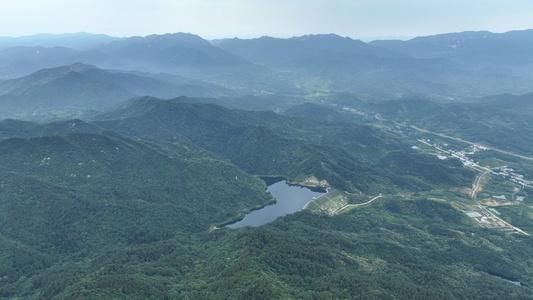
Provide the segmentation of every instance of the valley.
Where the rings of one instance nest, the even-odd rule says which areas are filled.
[[[467,156],[475,154],[478,151],[493,151],[527,160],[532,160],[531,158],[505,151],[485,146],[478,145],[474,143],[442,134],[432,132],[413,126],[410,127],[420,132],[429,133],[450,140],[454,140],[471,146],[464,150],[451,149],[444,150],[443,147],[449,147],[448,144],[439,145],[437,144],[430,144],[430,140],[417,139],[420,143],[433,149],[437,150],[437,156],[441,159],[446,159],[453,157],[460,159],[463,164],[467,167],[475,170],[479,173],[472,185],[469,195],[474,201],[476,205],[471,205],[469,210],[463,210],[468,216],[477,222],[480,226],[499,229],[499,230],[528,235],[530,234],[508,223],[500,217],[501,214],[494,208],[503,205],[515,205],[522,206],[524,210],[530,208],[522,203],[526,197],[527,193],[523,192],[524,188],[533,189],[532,181],[525,179],[523,175],[517,173],[512,169],[505,166],[490,166],[488,165],[482,166]],[[489,195],[489,198],[485,198],[478,201],[477,193],[482,190],[484,185],[490,184],[488,179],[491,175],[501,177],[509,181],[513,189],[513,193],[509,196],[509,190],[492,190],[492,192],[501,192],[501,195]],[[510,198],[510,202],[505,201],[508,197]],[[521,196],[516,196],[521,191]]]
[[[532,30],[506,33],[466,32],[415,38],[407,41],[375,41],[367,43],[329,33],[287,38],[224,39],[209,41],[189,32],[121,38],[85,34],[48,38],[0,39],[0,246],[0,299],[481,299],[531,299],[533,288],[533,126]],[[284,205],[290,205],[257,221],[254,215]],[[287,194],[283,202],[277,192]]]

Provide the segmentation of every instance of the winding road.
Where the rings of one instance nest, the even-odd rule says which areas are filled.
[[[344,206],[331,213],[331,215],[337,214],[341,211],[349,207],[356,207],[370,204],[371,203],[375,200],[383,196],[381,195],[379,195],[366,202],[358,204],[347,204]]]
[[[475,201],[477,198],[477,193],[480,188],[480,183],[482,179],[485,175],[489,173],[490,172],[485,172],[482,174],[476,179],[474,188],[471,193],[470,195]]]

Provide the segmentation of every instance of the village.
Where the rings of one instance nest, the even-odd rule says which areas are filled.
[[[495,167],[491,168],[490,166],[482,166],[477,162],[469,158],[468,155],[472,155],[479,151],[483,151],[490,150],[486,147],[481,145],[473,144],[468,148],[464,150],[457,151],[451,150],[446,150],[436,144],[431,144],[429,138],[428,140],[418,139],[422,143],[438,150],[441,152],[446,153],[453,157],[458,158],[466,166],[481,172],[489,172],[492,174],[503,177],[522,186],[522,188],[526,187],[533,188],[533,180],[526,180],[522,174],[518,174],[515,170],[506,166]],[[446,159],[448,156],[440,155],[436,155],[441,159]],[[447,144],[443,144],[443,146],[447,146]]]
[[[494,228],[507,232],[528,235],[529,234],[503,220],[499,217],[500,213],[493,207],[487,207],[481,204],[477,200],[477,193],[481,188],[483,177],[488,174],[499,176],[520,186],[512,188],[515,193],[524,188],[533,188],[533,181],[525,179],[523,175],[518,173],[507,166],[503,166],[491,168],[490,166],[481,166],[479,163],[468,157],[468,155],[472,155],[479,151],[485,151],[489,149],[484,146],[471,143],[468,148],[460,151],[442,149],[448,146],[448,144],[439,145],[435,143],[432,144],[430,139],[418,139],[418,141],[439,151],[437,155],[438,159],[446,159],[452,157],[459,159],[465,166],[482,173],[475,180],[470,196],[476,203],[475,209],[469,210],[462,210],[466,215],[478,223],[481,227]],[[498,201],[517,201],[522,202],[526,196],[517,196],[513,199],[509,199],[504,195],[490,195],[492,199]],[[412,149],[418,149],[418,146],[413,146]]]

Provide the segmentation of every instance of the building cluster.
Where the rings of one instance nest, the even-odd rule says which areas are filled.
[[[436,144],[430,144],[430,140],[419,139],[419,141],[440,151],[447,153],[451,156],[459,159],[464,165],[475,169],[479,171],[488,171],[495,175],[501,176],[507,179],[524,187],[528,187],[533,188],[533,181],[524,179],[523,175],[519,174],[513,169],[506,166],[494,168],[487,166],[480,166],[478,161],[476,162],[468,157],[468,155],[472,155],[479,151],[487,150],[487,148],[483,146],[474,144],[467,149],[458,151],[452,150],[446,150]],[[442,159],[442,156],[437,156]],[[448,146],[445,143],[444,146]],[[418,149],[413,147],[413,149]]]
[[[472,219],[476,221],[480,226],[484,227],[497,229],[505,232],[512,233],[517,233],[519,234],[530,235],[520,229],[509,224],[505,222],[499,218],[495,216],[485,208],[478,204],[478,210],[470,211],[465,211],[463,212]]]
[[[489,172],[494,175],[499,176],[518,184],[523,188],[526,187],[533,188],[533,181],[524,179],[523,175],[518,173],[513,169],[506,166],[492,168],[489,166],[480,166],[479,162],[476,162],[467,156],[472,155],[479,151],[488,150],[488,148],[480,145],[473,144],[467,149],[458,151],[443,149],[448,147],[447,143],[441,146],[431,142],[429,139],[418,139],[418,141],[452,157],[459,159],[464,165],[481,172]],[[529,236],[529,234],[516,227],[515,227],[499,218],[495,214],[500,214],[494,210],[494,213],[478,203],[477,207],[478,209],[470,211],[462,211],[466,214],[480,225],[486,227],[499,229],[503,231],[527,235]],[[506,199],[505,194],[500,196],[491,196],[494,198],[504,200]],[[515,201],[523,201],[525,197],[523,196],[517,196]],[[445,156],[438,154],[439,159],[445,159]],[[518,192],[520,188],[515,186],[514,193]],[[412,149],[418,149],[418,146],[413,146]]]

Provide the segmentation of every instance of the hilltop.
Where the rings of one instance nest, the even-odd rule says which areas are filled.
[[[466,32],[416,38],[408,41],[362,41],[333,34],[300,36],[286,39],[270,37],[208,41],[194,34],[180,33],[119,38],[92,34],[44,35],[12,39],[0,37],[0,245],[0,299],[421,299],[532,298],[533,201],[532,110],[530,31],[504,33]],[[224,226],[277,201],[267,191],[267,177],[328,191],[295,213],[257,227],[231,228]]]

